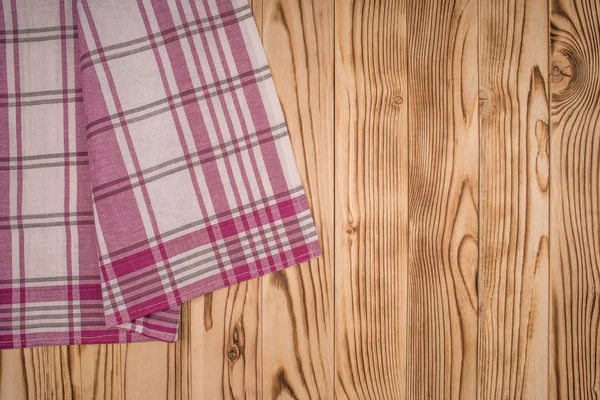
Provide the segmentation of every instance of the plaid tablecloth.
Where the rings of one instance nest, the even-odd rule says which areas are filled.
[[[43,345],[122,342],[150,340],[176,341],[180,303],[202,294],[305,261],[320,254],[316,230],[296,167],[283,115],[251,11],[245,0],[2,0],[0,11],[0,185],[0,348],[18,348]]]

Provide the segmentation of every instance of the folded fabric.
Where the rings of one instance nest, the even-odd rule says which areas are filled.
[[[0,6],[0,306],[0,348],[19,348],[44,345],[176,340],[180,303],[214,290],[309,260],[321,254],[316,231],[295,163],[285,123],[250,7],[241,0],[62,0],[3,0]]]

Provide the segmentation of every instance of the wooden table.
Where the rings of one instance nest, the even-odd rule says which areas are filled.
[[[279,399],[528,398],[597,398],[600,384],[600,6],[596,0],[276,0],[251,1],[286,115],[296,159],[318,224],[324,255],[316,261],[207,295],[184,305],[180,342],[171,345],[161,343],[36,348],[1,352],[0,397],[7,400],[27,398],[138,399]]]

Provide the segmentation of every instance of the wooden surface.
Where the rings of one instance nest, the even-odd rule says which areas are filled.
[[[406,392],[406,291],[408,230],[407,197],[408,190],[407,113],[405,98],[407,91],[406,50],[406,5],[402,2],[357,1],[352,4],[345,0],[338,0],[335,5],[336,16],[335,49],[335,110],[336,124],[335,147],[335,177],[336,185],[335,208],[335,312],[336,394],[338,398],[389,399],[399,398]]]
[[[578,2],[553,0],[550,14],[551,64],[551,132],[550,147],[551,151],[550,268],[551,292],[550,323],[551,327],[550,362],[551,392],[556,398],[596,398],[600,391],[600,333],[599,329],[600,311],[600,51],[600,6],[596,1]]]
[[[480,398],[524,398],[529,399],[548,398],[549,277],[549,132],[548,77],[548,5],[546,0],[480,0],[480,196],[479,297],[478,394]]]
[[[584,399],[600,397],[600,48],[600,2],[592,0],[255,0],[251,2],[286,117],[297,162],[313,210],[324,255],[315,261],[219,291],[184,304],[179,343],[51,347],[0,352],[0,399],[466,399]]]

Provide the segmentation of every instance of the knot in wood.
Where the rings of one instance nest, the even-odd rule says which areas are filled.
[[[397,94],[393,96],[392,100],[392,104],[396,107],[400,107],[403,103],[403,97],[399,94]]]
[[[356,226],[352,222],[348,222],[346,225],[344,230],[345,230],[346,235],[351,236],[352,236],[355,234],[356,230]]]
[[[233,344],[228,347],[228,348],[226,353],[228,361],[232,363],[236,362],[239,358],[240,354],[240,351],[238,346],[234,344]]]
[[[550,78],[554,94],[559,96],[568,98],[573,90],[577,91],[574,86],[578,80],[581,82],[582,75],[576,71],[581,70],[581,65],[577,53],[568,48],[563,48],[560,50],[556,50],[553,54],[553,59],[550,72]]]
[[[551,75],[553,83],[560,83],[566,81],[570,81],[573,75],[573,69],[571,65],[563,65],[559,63],[554,63],[552,66]]]
[[[480,113],[484,118],[494,113],[495,101],[494,94],[495,96],[495,91],[490,89],[484,88],[479,89],[479,107]]]

